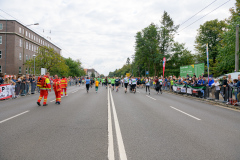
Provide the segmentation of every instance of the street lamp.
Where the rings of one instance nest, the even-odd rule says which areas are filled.
[[[35,59],[36,55],[35,54],[33,55],[34,59],[34,76],[35,74]]]
[[[23,68],[22,66],[23,70],[22,68],[23,72],[22,71],[23,75],[26,71],[25,72],[24,61],[25,55],[24,50],[25,52],[24,46],[25,48],[25,42],[24,44],[25,40],[25,38],[26,34],[25,36],[26,30],[22,30],[24,31],[23,44]],[[24,26],[27,28],[29,26],[35,25],[39,25],[39,23],[33,23],[35,24],[31,24]]]

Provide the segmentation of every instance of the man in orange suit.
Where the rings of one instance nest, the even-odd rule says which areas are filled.
[[[51,92],[51,87],[49,77],[50,73],[48,71],[44,77],[40,77],[38,80],[38,84],[37,82],[39,89],[40,87],[40,94],[39,98],[37,102],[38,105],[41,106],[40,101],[41,103],[41,101],[44,96],[44,99],[43,106],[47,106],[48,104],[47,105],[48,90]]]
[[[62,92],[61,87],[61,79],[58,78],[58,75],[55,75],[54,77],[55,79],[53,81],[53,88],[55,92],[56,99],[56,103],[54,104],[59,104],[60,106],[61,98],[61,90]]]
[[[67,94],[67,84],[68,82],[66,78],[64,77],[66,76],[62,76],[61,83],[61,89],[62,87],[61,94],[62,98],[63,96],[63,91],[65,94],[65,96],[69,96]]]

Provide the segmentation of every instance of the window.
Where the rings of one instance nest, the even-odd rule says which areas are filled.
[[[35,40],[35,34],[34,36],[34,42]]]
[[[2,44],[2,36],[0,36],[0,44]]]
[[[26,35],[27,37],[28,33],[26,30]]]
[[[29,50],[31,50],[31,44],[29,42]]]
[[[33,33],[31,37],[32,37],[33,40]]]
[[[19,42],[19,46],[22,47],[22,40],[20,38]]]
[[[31,34],[29,32],[29,38],[31,38]]]
[[[34,52],[36,52],[36,46],[34,46]]]
[[[19,33],[21,33],[21,27],[19,27]]]
[[[22,54],[20,52],[19,54],[19,60],[23,59],[22,58]]]
[[[28,42],[26,42],[26,49],[28,49]]]
[[[2,66],[0,64],[0,73],[2,73]]]
[[[26,74],[28,74],[28,68],[26,68]]]
[[[26,55],[26,62],[28,59],[28,55]]]
[[[0,51],[0,60],[2,57],[2,51]]]
[[[21,67],[19,67],[19,74],[21,74]]]
[[[34,51],[34,46],[32,44],[32,51]]]
[[[4,29],[3,28],[3,24],[1,22],[0,24],[0,30]]]

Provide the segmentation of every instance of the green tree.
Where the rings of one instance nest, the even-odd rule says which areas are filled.
[[[69,68],[68,76],[75,76],[73,77],[77,76],[78,77],[83,76],[85,75],[85,71],[84,70],[81,66],[81,62],[78,60],[74,60],[70,58],[66,58],[65,61],[66,64]]]
[[[231,15],[227,21],[228,24],[227,27],[226,31],[221,34],[222,41],[221,39],[220,44],[218,50],[219,53],[217,57],[217,63],[216,67],[217,73],[216,75],[220,75],[224,73],[233,72],[235,68],[235,52],[236,34],[236,27],[239,23],[240,25],[240,15],[239,17],[240,11],[240,0],[236,0],[235,6],[237,7],[235,9],[233,8],[230,9]]]
[[[199,30],[198,28],[198,33],[196,37],[195,44],[196,42],[195,48],[198,53],[198,61],[201,62],[207,63],[206,50],[206,45],[208,42],[209,59],[213,59],[213,63],[216,63],[216,58],[218,54],[218,47],[222,38],[220,35],[226,30],[227,25],[225,21],[219,21],[216,19],[214,20],[209,21],[205,22],[202,26],[201,24]],[[211,67],[213,67],[212,65]]]
[[[35,62],[36,74],[38,74],[39,75],[41,71],[41,68],[46,68],[48,72],[50,72],[51,75],[58,74],[59,76],[68,74],[69,68],[65,63],[65,62],[64,58],[61,55],[54,51],[54,49],[49,47],[43,46],[41,48],[40,46],[37,54],[35,58]],[[33,59],[26,61],[26,66],[33,68],[34,66],[34,59]]]

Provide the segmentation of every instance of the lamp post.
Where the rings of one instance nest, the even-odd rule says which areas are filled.
[[[35,54],[33,55],[34,59],[34,76],[35,74],[35,59],[36,55]]]
[[[24,54],[25,50],[24,48],[25,46],[25,42],[24,44],[25,40],[25,38],[26,34],[25,36],[26,30],[23,29],[24,34],[23,41],[23,63],[22,72],[23,70],[22,74],[23,74],[27,71],[25,71],[24,63],[25,53]],[[26,29],[28,26],[36,25],[39,25],[39,23],[33,23],[35,24],[30,24],[25,26]]]

